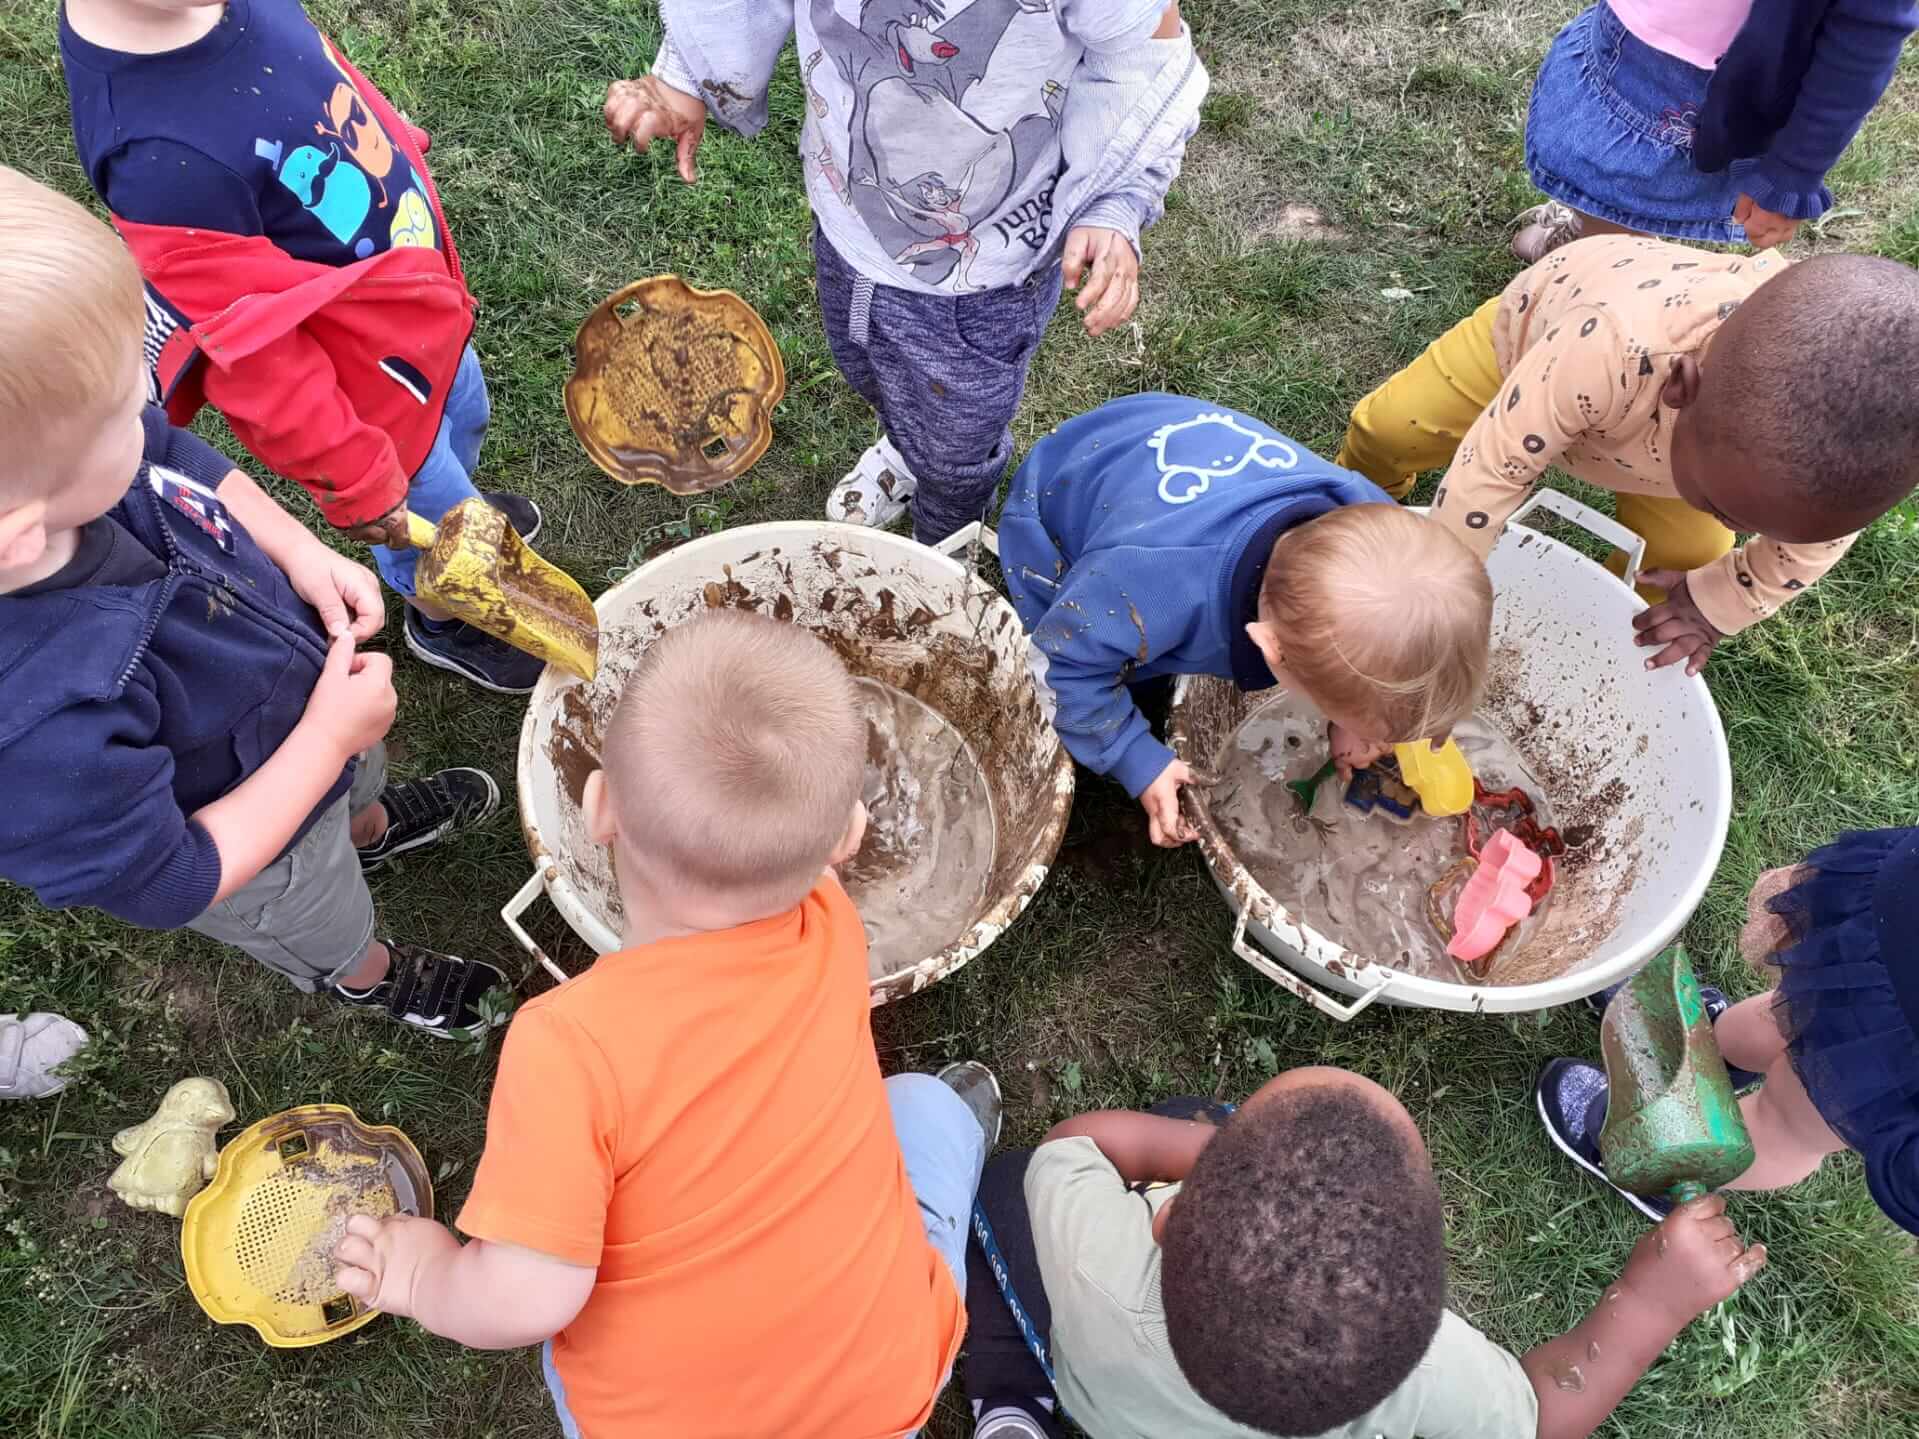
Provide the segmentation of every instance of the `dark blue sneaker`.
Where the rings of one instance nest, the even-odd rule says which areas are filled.
[[[378,799],[387,814],[387,827],[378,841],[356,848],[362,873],[374,873],[400,854],[430,845],[458,830],[469,828],[488,818],[500,805],[500,792],[494,780],[482,770],[457,766],[423,778],[388,782]]]
[[[433,622],[409,604],[405,609],[404,629],[407,649],[424,663],[456,673],[485,689],[504,694],[530,694],[545,667],[545,662],[510,646],[461,621]]]
[[[1640,1213],[1657,1224],[1676,1207],[1667,1199],[1632,1194],[1611,1183],[1606,1174],[1597,1139],[1607,1111],[1608,1084],[1604,1070],[1581,1061],[1561,1058],[1549,1061],[1541,1070],[1536,1083],[1537,1110],[1552,1142],[1579,1167],[1609,1185]]]
[[[1716,1026],[1720,1017],[1731,1005],[1731,1001],[1716,987],[1701,984],[1700,993],[1709,1021]],[[1739,1092],[1761,1083],[1765,1077],[1763,1073],[1742,1068],[1728,1063],[1727,1068],[1734,1091]],[[1596,1017],[1603,1018],[1606,1009],[1614,995],[1624,988],[1626,980],[1586,997],[1586,1004]]]
[[[503,513],[512,527],[522,540],[530,543],[535,540],[543,525],[543,513],[540,506],[533,499],[508,492],[480,492],[480,499]]]

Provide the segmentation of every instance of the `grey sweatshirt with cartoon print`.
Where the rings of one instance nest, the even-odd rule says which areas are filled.
[[[1132,242],[1161,215],[1209,82],[1185,25],[1173,39],[1152,39],[1168,0],[661,0],[667,35],[653,66],[655,77],[703,100],[716,121],[748,137],[764,126],[770,73],[790,34],[797,42],[808,100],[801,141],[809,201],[827,240],[857,271],[880,284],[927,294],[952,294],[1010,286],[1057,262],[1070,228],[1093,225],[1121,232]]]

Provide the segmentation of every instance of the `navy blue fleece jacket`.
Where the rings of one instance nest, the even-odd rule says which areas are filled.
[[[1343,505],[1393,502],[1378,486],[1311,453],[1250,416],[1170,394],[1144,394],[1118,399],[1064,424],[1034,447],[1018,471],[999,522],[1000,559],[1016,608],[1046,663],[1046,680],[1057,697],[1056,726],[1069,753],[1090,770],[1112,776],[1137,798],[1174,758],[1133,703],[1127,684],[1161,675],[1207,674],[1230,678],[1247,691],[1271,686],[1275,679],[1243,628],[1257,617],[1257,599],[1272,546],[1283,532]]]
[[[256,771],[299,723],[324,663],[328,642],[317,615],[213,494],[234,466],[152,406],[145,412],[146,455],[119,505],[81,530],[78,553],[59,574],[0,599],[0,879],[30,887],[48,908],[94,905],[135,924],[158,929],[182,927],[208,909],[221,881],[221,860],[211,836],[190,817]],[[350,763],[300,829],[301,834],[351,783]]]

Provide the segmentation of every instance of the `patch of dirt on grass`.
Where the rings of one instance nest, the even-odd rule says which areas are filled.
[[[1056,1096],[1072,1107],[1086,1107],[1063,1092],[1056,1071],[1063,1063],[1077,1061],[1090,1070],[1118,1063],[1140,1068],[1137,1058],[1190,1027],[1191,998],[1180,993],[1170,974],[1180,947],[1178,935],[1162,931],[1146,933],[1100,953],[1087,955],[1078,968],[1060,977],[1042,1003],[1024,1007],[1020,1018],[994,1047],[994,1062],[1006,1079],[1011,1095],[1047,1113]]]

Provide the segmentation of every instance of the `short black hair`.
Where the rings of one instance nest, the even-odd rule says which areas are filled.
[[[1201,1154],[1168,1214],[1163,1239],[1161,1290],[1169,1342],[1183,1375],[1203,1399],[1241,1424],[1275,1435],[1313,1435],[1349,1422],[1383,1402],[1415,1368],[1431,1344],[1445,1305],[1446,1262],[1441,1201],[1429,1160],[1381,1103],[1348,1086],[1328,1084],[1273,1095],[1234,1115]]]
[[[1792,489],[1807,506],[1870,519],[1893,507],[1919,484],[1919,407],[1912,388],[1919,371],[1919,271],[1890,259],[1852,254],[1816,256],[1789,267],[1744,300],[1738,346],[1713,346],[1703,364],[1698,418],[1705,433],[1738,449],[1770,483]]]

